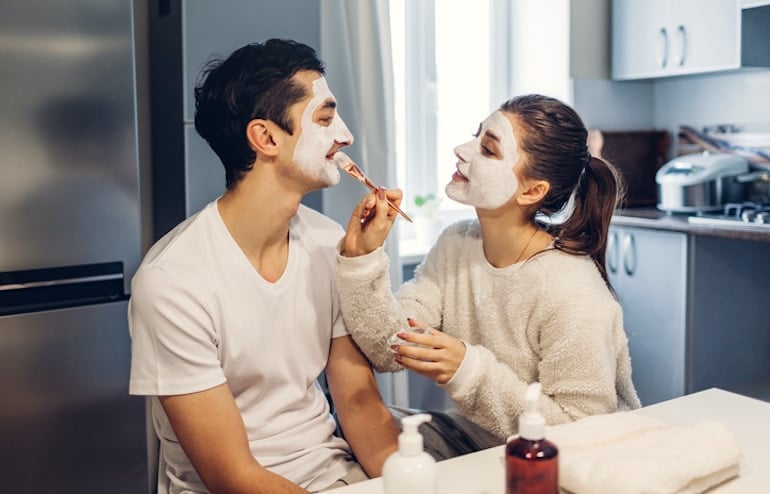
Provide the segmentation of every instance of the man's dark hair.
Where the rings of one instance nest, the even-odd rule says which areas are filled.
[[[324,65],[312,47],[291,40],[271,39],[265,42],[249,44],[238,49],[225,59],[215,59],[209,62],[202,72],[195,88],[195,127],[200,136],[204,138],[223,163],[226,171],[226,185],[229,190],[250,170],[257,156],[247,142],[245,130],[248,122],[254,119],[271,120],[288,133],[293,135],[294,127],[287,109],[306,96],[306,91],[291,78],[299,71],[308,70],[324,73]]]

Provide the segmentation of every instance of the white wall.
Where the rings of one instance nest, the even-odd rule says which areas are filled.
[[[770,70],[746,69],[738,73],[719,74],[663,79],[656,81],[654,85],[654,109],[656,126],[674,131],[678,125],[685,124],[697,127],[725,123],[739,124],[746,123],[770,123]]]
[[[697,128],[718,124],[770,124],[770,69],[746,69],[736,72],[674,77],[645,81],[614,82],[607,80],[573,80],[573,104],[588,127],[609,130],[666,129],[671,134],[672,154],[675,150],[676,134],[680,125],[687,125]]]

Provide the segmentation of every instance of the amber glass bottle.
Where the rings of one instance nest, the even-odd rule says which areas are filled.
[[[545,439],[545,420],[539,411],[540,383],[531,383],[525,395],[526,407],[519,419],[519,436],[514,436],[507,442],[505,450],[506,494],[559,494],[558,473],[558,450],[555,444]]]
[[[554,444],[547,440],[529,440],[519,437],[510,440],[506,446],[506,494],[558,494],[558,450]]]

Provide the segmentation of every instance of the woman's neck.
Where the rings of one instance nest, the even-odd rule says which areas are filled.
[[[503,268],[525,260],[544,249],[551,243],[552,238],[535,223],[533,218],[529,218],[517,212],[497,213],[477,212],[481,228],[484,254],[488,262],[496,268]]]

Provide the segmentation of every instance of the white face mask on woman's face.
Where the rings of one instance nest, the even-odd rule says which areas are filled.
[[[333,149],[335,142],[340,143],[351,144],[354,139],[341,117],[334,111],[332,119],[328,126],[320,125],[313,120],[314,113],[322,106],[335,99],[328,86],[324,77],[320,77],[312,82],[312,97],[305,108],[301,118],[301,133],[296,144],[294,155],[294,162],[303,172],[329,186],[336,185],[340,179],[340,175],[337,164],[327,156]]]
[[[510,120],[499,110],[494,112],[482,122],[478,135],[471,141],[455,148],[455,153],[458,157],[457,170],[445,190],[448,197],[461,203],[484,209],[497,209],[511,199],[518,189],[518,182],[513,169],[520,156]],[[493,156],[483,148],[489,148],[494,145],[501,156]]]

